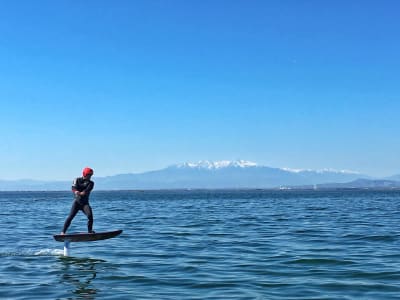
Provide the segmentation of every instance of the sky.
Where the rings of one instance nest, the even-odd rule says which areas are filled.
[[[0,179],[15,179],[66,180],[79,176],[83,167],[90,166],[95,170],[95,176],[108,176],[124,173],[137,173],[159,169],[178,163],[244,159],[266,166],[299,169],[324,169],[351,170],[378,177],[400,174],[400,83],[400,37],[399,1],[338,0],[230,1],[219,0],[67,1],[0,1],[0,169]]]

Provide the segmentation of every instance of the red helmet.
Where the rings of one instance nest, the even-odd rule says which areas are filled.
[[[92,171],[94,170],[88,167],[87,167],[83,169],[83,176],[85,177],[89,175],[93,175],[94,172]]]

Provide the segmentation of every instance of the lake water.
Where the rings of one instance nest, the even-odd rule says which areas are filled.
[[[110,240],[71,244],[71,257],[63,257],[63,244],[55,241],[51,236],[60,232],[71,205],[72,195],[68,192],[0,192],[0,299],[396,299],[400,299],[400,192],[343,191],[119,191],[115,192],[94,192],[90,198],[95,218],[94,227],[96,231],[123,229],[122,235]],[[68,232],[85,232],[86,218],[83,213],[78,213]]]

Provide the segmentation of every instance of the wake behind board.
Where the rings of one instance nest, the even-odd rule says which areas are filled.
[[[53,236],[56,241],[63,242],[84,242],[102,240],[112,238],[117,236],[122,233],[123,230],[116,230],[114,231],[90,233],[77,233],[71,234],[57,235],[53,235]]]

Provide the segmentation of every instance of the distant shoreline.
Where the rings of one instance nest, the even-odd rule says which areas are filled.
[[[336,192],[344,191],[365,192],[367,191],[376,192],[380,191],[385,192],[392,191],[396,191],[400,192],[400,188],[396,188],[391,188],[316,188],[318,189],[310,188],[190,188],[168,189],[115,189],[96,190],[92,192],[93,194],[97,193],[108,192],[133,192],[137,193],[156,192],[247,192],[283,192],[281,193],[290,192],[331,192],[338,191]],[[70,190],[0,190],[0,193],[66,193],[70,193]]]

